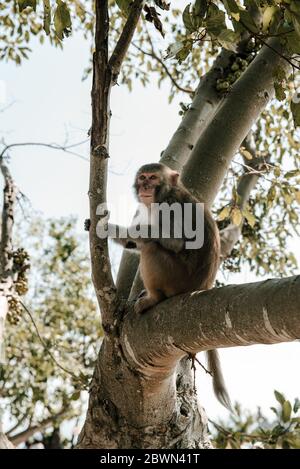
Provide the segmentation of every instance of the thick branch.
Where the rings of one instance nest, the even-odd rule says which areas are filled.
[[[130,7],[130,12],[127,20],[117,43],[109,61],[109,66],[110,66],[114,83],[116,83],[118,76],[120,72],[121,66],[126,55],[128,49],[130,45],[144,5],[144,0],[135,0]]]
[[[274,73],[279,66],[286,69],[290,66],[272,49],[276,48],[280,53],[281,47],[277,39],[271,39],[272,50],[265,45],[260,52],[241,77],[235,84],[215,115],[200,137],[185,167],[183,178],[184,184],[206,203],[211,204],[216,196],[233,157],[255,121],[274,94],[273,77]]]
[[[192,89],[183,87],[178,83],[169,70],[165,62],[162,57],[159,56],[157,52],[156,52],[150,35],[148,31],[147,34],[148,42],[150,43],[151,51],[149,51],[145,50],[135,43],[132,43],[133,46],[143,54],[152,58],[158,62],[162,67],[169,78],[171,82],[178,90],[188,94],[191,95],[195,92]]]
[[[11,276],[12,262],[12,258],[11,254],[12,250],[12,239],[14,220],[14,211],[16,199],[16,188],[7,165],[4,162],[3,158],[0,158],[0,167],[4,180],[3,206],[2,213],[1,231],[0,250],[0,277],[2,281],[6,281]]]
[[[97,297],[102,313],[102,318],[105,325],[111,322],[113,308],[113,304],[115,299],[115,291],[108,251],[107,240],[101,240],[97,237],[96,228],[99,218],[96,214],[98,205],[106,203],[107,175],[107,161],[109,154],[109,134],[110,112],[109,104],[111,85],[111,78],[110,69],[108,66],[108,35],[109,29],[108,4],[108,0],[96,0],[96,9],[95,52],[93,58],[92,114],[91,147],[90,180],[89,194],[90,204],[90,245],[92,268],[92,275]]]
[[[219,56],[218,56],[209,72],[201,78],[193,99],[179,126],[173,135],[162,155],[161,162],[175,170],[181,171],[199,137],[213,116],[216,109],[223,97],[216,91],[216,80],[223,76],[223,71],[228,65],[233,54],[228,51],[223,49]]]
[[[239,285],[232,285],[203,292],[197,292],[178,296],[163,302],[148,312],[138,317],[130,313],[125,320],[122,336],[123,350],[130,362],[148,376],[155,375],[167,376],[174,367],[179,359],[187,353],[195,353],[206,350],[223,347],[243,346],[257,344],[272,344],[293,341],[300,337],[300,275],[283,279],[272,279],[265,281]]]

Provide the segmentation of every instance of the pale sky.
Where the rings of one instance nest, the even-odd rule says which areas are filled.
[[[17,68],[12,64],[2,63],[0,78],[0,98],[3,106],[15,101],[14,105],[0,115],[0,133],[7,143],[35,141],[63,143],[67,129],[70,144],[84,140],[91,123],[90,108],[90,79],[82,83],[81,78],[88,61],[89,47],[78,35],[64,41],[64,51],[35,43],[29,60]],[[109,185],[109,195],[112,201],[125,200],[124,210],[113,212],[113,220],[122,223],[129,221],[135,207],[131,189],[134,172],[141,164],[158,160],[161,153],[179,122],[177,98],[170,106],[167,100],[168,94],[166,85],[160,91],[154,86],[149,86],[145,89],[138,84],[130,94],[125,86],[114,87],[112,95],[112,122]],[[88,217],[88,201],[87,196],[89,168],[88,163],[74,156],[43,148],[26,147],[12,151],[11,171],[20,189],[30,199],[33,208],[40,211],[48,217],[75,215],[79,218],[78,230],[82,225],[84,219]],[[255,346],[220,350],[225,377],[232,400],[237,400],[246,408],[255,409],[258,404],[267,412],[269,407],[274,405],[273,390],[276,389],[285,393],[288,398],[300,397],[300,382],[298,369],[300,350],[299,343],[272,346]],[[227,411],[215,400],[208,377],[198,370],[198,394],[210,417],[227,416]],[[239,276],[226,278],[227,283],[239,283],[258,280],[246,271]],[[76,150],[88,158],[88,145]],[[116,252],[115,263],[119,256]]]

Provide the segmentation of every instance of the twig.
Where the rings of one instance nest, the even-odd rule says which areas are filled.
[[[69,149],[74,148],[82,145],[88,142],[90,140],[88,139],[85,140],[74,144],[68,145],[61,145],[54,143],[31,142],[15,143],[7,145],[6,146],[4,142],[1,142],[5,145],[3,150],[1,151],[0,155],[0,159],[6,156],[6,152],[10,149],[15,147],[28,146],[37,146],[49,148],[56,150],[65,151],[63,152],[68,153],[78,157],[88,162],[88,158],[84,157],[84,156],[72,151]]]
[[[109,61],[109,66],[111,69],[113,77],[113,82],[116,83],[122,64],[132,39],[137,25],[144,5],[144,0],[135,0],[130,7],[130,12],[121,34]]]
[[[61,365],[54,356],[45,342],[40,333],[37,325],[30,311],[26,306],[20,299],[19,301],[23,308],[27,313],[28,314],[33,325],[36,331],[38,337],[41,343],[48,354],[55,364],[62,370],[73,377],[76,381],[80,381],[84,386],[84,388],[86,388],[86,384],[82,379],[77,376],[70,370]]]
[[[10,440],[12,441],[14,445],[17,445],[23,442],[28,440],[31,436],[38,432],[40,432],[52,424],[55,420],[63,415],[67,412],[66,410],[62,410],[56,414],[49,417],[38,424],[28,428],[25,430],[13,436],[10,436]]]
[[[152,53],[144,50],[139,46],[133,42],[132,45],[141,52],[145,55],[152,57],[160,63],[168,76],[175,87],[181,91],[189,94],[193,94],[194,90],[187,88],[181,86],[172,75],[165,63],[156,53],[154,47],[151,37],[148,31],[147,29],[147,34],[149,43],[150,43]]]

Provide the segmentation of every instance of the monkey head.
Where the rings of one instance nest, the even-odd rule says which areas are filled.
[[[153,203],[157,202],[158,203],[163,202],[171,188],[178,185],[179,173],[160,163],[144,164],[137,172],[135,179],[134,189],[139,202],[149,207]]]

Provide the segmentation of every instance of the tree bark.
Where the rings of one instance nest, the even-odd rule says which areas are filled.
[[[192,379],[190,358],[197,352],[218,348],[259,343],[276,343],[295,340],[300,335],[299,320],[299,276],[293,278],[226,287],[203,292],[194,292],[167,300],[142,315],[137,316],[133,313],[130,302],[117,302],[99,301],[104,310],[104,324],[105,334],[98,358],[90,391],[89,407],[86,420],[78,441],[78,448],[203,448],[210,447],[206,416],[198,402]],[[180,164],[180,156],[191,152],[184,169],[184,183],[206,202],[211,203],[216,195],[233,156],[254,122],[273,94],[273,73],[277,66],[287,66],[282,58],[266,46],[233,88],[211,120],[208,112],[206,116],[209,121],[193,150],[189,138],[182,132],[182,148],[178,153],[178,159],[169,162],[170,167]],[[102,289],[107,273],[99,273],[100,266],[109,265],[93,261],[93,270],[98,269],[99,276],[95,282],[96,289]],[[129,281],[119,285],[118,294],[128,289]],[[94,80],[102,77],[99,70],[94,72]],[[99,201],[105,200],[103,189]],[[272,41],[272,47],[279,47],[276,41]],[[172,153],[166,152],[166,158],[172,158]],[[91,178],[96,177],[92,174],[96,169],[95,165],[91,171]],[[199,131],[200,123],[194,120],[195,124]],[[247,197],[248,186],[243,189]],[[107,257],[106,246],[104,256]]]
[[[101,348],[91,389],[88,415],[78,443],[79,448],[201,448],[209,446],[205,415],[197,402],[196,393],[191,387],[189,355],[216,347],[230,347],[257,344],[271,344],[292,341],[300,337],[300,276],[283,279],[276,279],[244,285],[232,285],[204,292],[181,295],[165,301],[143,315],[137,316],[131,311],[118,321],[119,341],[113,341],[106,337]]]
[[[238,81],[234,85],[228,95],[213,118],[200,137],[192,152],[184,170],[182,179],[185,186],[190,190],[201,200],[211,206],[220,188],[233,157],[251,128],[274,94],[274,74],[279,66],[286,71],[291,67],[282,57],[282,47],[277,39],[273,39],[268,42],[272,49],[265,45]]]

